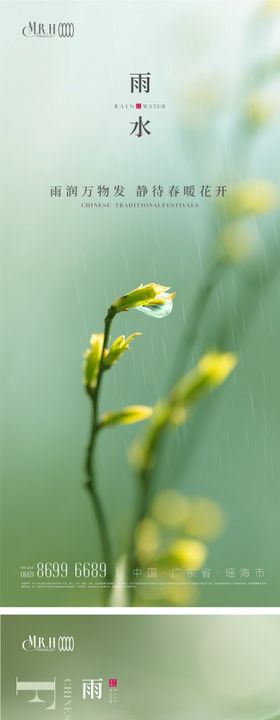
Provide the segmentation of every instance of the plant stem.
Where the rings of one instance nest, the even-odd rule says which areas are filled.
[[[190,321],[182,335],[179,342],[179,346],[175,355],[176,361],[176,365],[170,375],[168,386],[170,388],[174,383],[183,373],[189,358],[189,354],[196,339],[204,313],[206,309],[209,298],[219,278],[219,274],[221,269],[222,263],[221,259],[217,259],[210,267],[208,271],[207,276],[200,290],[195,299],[193,307],[190,314]]]
[[[218,257],[213,264],[209,268],[205,280],[196,297],[190,315],[189,325],[185,326],[183,333],[180,338],[179,343],[175,357],[175,363],[169,377],[168,390],[177,382],[184,372],[190,356],[191,351],[197,338],[204,315],[206,311],[209,299],[219,280],[222,268],[226,266],[222,258]],[[162,453],[162,444],[159,444],[157,460],[157,469],[159,466]],[[154,475],[157,474],[155,469]]]
[[[86,452],[85,470],[87,479],[86,486],[90,495],[97,520],[102,547],[104,555],[104,561],[106,564],[106,578],[109,584],[113,584],[113,561],[109,533],[105,516],[101,501],[97,491],[96,482],[95,457],[97,436],[99,431],[99,401],[102,378],[104,370],[103,363],[104,353],[109,337],[111,325],[115,313],[114,309],[110,308],[105,319],[105,325],[103,345],[98,374],[95,388],[87,390],[92,406],[92,413],[89,443]]]
[[[180,339],[178,350],[175,356],[177,361],[176,365],[170,375],[169,384],[169,390],[180,377],[183,373],[186,365],[188,361],[190,352],[196,339],[198,330],[206,309],[209,298],[218,281],[222,264],[222,260],[218,258],[209,268],[207,276],[201,289],[196,297],[191,315],[190,323],[186,328]],[[157,449],[157,463],[159,461],[162,449],[162,437],[166,424],[163,419],[163,423],[156,428],[152,436],[146,461],[139,474],[139,482],[143,495],[140,511],[137,515],[133,527],[131,545],[129,549],[127,568],[129,576],[129,581],[133,568],[133,564],[135,556],[135,531],[138,525],[146,516],[149,498],[149,494],[154,491],[153,482],[156,473],[153,467],[152,457]],[[131,603],[132,605],[134,588],[130,587],[129,592]]]
[[[151,479],[153,474],[153,457],[161,442],[166,426],[166,421],[164,418],[163,421],[156,426],[150,438],[150,442],[146,450],[146,455],[145,460],[138,474],[139,484],[141,495],[141,500],[139,509],[134,520],[131,538],[131,542],[129,547],[127,559],[127,577],[129,584],[129,589],[130,605],[132,606],[133,603],[134,589],[131,584],[131,577],[133,569],[133,565],[135,558],[135,533],[138,526],[144,519],[146,517],[152,485]]]
[[[94,418],[96,429],[98,425],[99,405],[99,400],[101,385],[104,369],[103,362],[104,354],[109,338],[112,321],[116,313],[116,311],[111,307],[108,311],[107,315],[105,319],[104,337],[101,357],[97,379],[96,384],[94,391],[94,395],[95,399],[94,404],[94,410],[95,416]]]
[[[139,510],[137,510],[133,525],[131,540],[130,545],[128,550],[127,561],[127,578],[129,585],[128,590],[128,594],[130,601],[130,606],[134,605],[133,604],[134,589],[132,585],[131,586],[132,578],[133,566],[135,558],[135,533],[136,529],[146,515],[147,510],[148,498],[148,472],[145,467],[139,474],[139,482],[141,494],[142,495]]]

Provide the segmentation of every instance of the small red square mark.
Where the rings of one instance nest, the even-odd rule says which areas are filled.
[[[135,106],[136,109],[141,109],[142,107],[142,103],[136,103]]]
[[[109,681],[109,687],[117,687],[118,682],[116,678],[110,678]]]

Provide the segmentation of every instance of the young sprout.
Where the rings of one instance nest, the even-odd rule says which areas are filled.
[[[169,287],[154,283],[150,283],[139,287],[118,298],[109,308],[104,323],[104,333],[94,333],[90,339],[90,347],[84,352],[83,379],[86,391],[91,401],[92,410],[89,442],[87,447],[85,467],[87,480],[86,486],[91,496],[99,527],[100,536],[107,569],[107,580],[109,584],[109,590],[113,580],[111,543],[103,508],[97,491],[94,461],[97,436],[101,430],[110,427],[138,423],[151,417],[153,409],[145,405],[131,405],[116,411],[109,411],[99,417],[99,405],[100,393],[103,375],[113,368],[124,354],[130,349],[131,344],[141,333],[135,332],[128,336],[120,335],[110,345],[109,340],[112,321],[117,314],[132,309],[137,309],[158,318],[167,316],[172,310],[175,293],[169,293]]]
[[[169,293],[170,287],[160,285],[153,283],[145,285],[141,285],[136,289],[117,299],[113,304],[113,308],[118,312],[126,311],[130,309],[137,309],[144,313],[152,316],[156,318],[162,318],[171,313],[173,306],[173,298],[175,297],[175,293]]]

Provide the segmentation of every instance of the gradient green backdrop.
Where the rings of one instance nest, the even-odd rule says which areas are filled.
[[[91,333],[102,331],[105,309],[119,295],[144,282],[154,281],[173,286],[177,294],[173,315],[160,322],[133,312],[115,319],[115,333],[142,331],[143,336],[104,382],[102,409],[117,409],[123,404],[153,404],[163,393],[179,339],[198,287],[204,278],[218,223],[210,200],[200,199],[198,209],[82,209],[77,198],[50,198],[50,185],[125,185],[131,200],[136,184],[182,185],[228,183],[259,176],[277,183],[279,172],[279,128],[275,119],[257,134],[246,156],[247,138],[239,146],[239,114],[251,64],[278,52],[275,31],[278,15],[259,16],[261,3],[211,2],[106,2],[1,2],[3,58],[2,91],[4,101],[3,152],[5,173],[2,193],[3,249],[2,278],[6,308],[3,324],[2,407],[3,480],[2,509],[3,540],[2,603],[6,605],[97,605],[103,602],[102,594],[80,590],[20,591],[19,565],[50,560],[102,560],[94,519],[83,484],[83,457],[89,422],[89,406],[81,383],[81,358]],[[205,587],[197,601],[203,605],[278,605],[280,586],[278,551],[279,537],[279,282],[274,282],[268,292],[256,295],[253,314],[240,345],[238,331],[243,324],[243,314],[233,317],[239,288],[231,272],[218,294],[213,297],[198,337],[203,345],[214,343],[217,323],[234,311],[227,327],[226,347],[242,356],[239,368],[208,408],[204,406],[189,429],[173,436],[160,475],[161,487],[174,486],[187,494],[209,496],[222,505],[229,522],[224,536],[211,546],[208,567],[265,568],[266,586]],[[104,501],[116,558],[126,547],[135,498],[135,479],[125,454],[141,427],[111,430],[98,443],[99,488]],[[152,136],[139,139],[129,134],[134,113],[112,109],[115,103],[130,102],[129,73],[151,71],[152,89],[149,100],[166,104],[166,111],[150,112]],[[74,21],[74,39],[24,39],[22,28],[30,20],[47,22]],[[207,102],[198,120],[193,115],[192,93],[202,83],[219,97],[213,112]],[[278,239],[275,214],[260,219],[260,231],[267,254]]]
[[[277,720],[280,704],[279,677],[280,666],[279,653],[280,624],[279,617],[246,616],[192,617],[181,616],[95,617],[28,616],[22,617],[2,617],[2,707],[4,720],[41,720],[45,715],[59,719],[63,718],[62,697],[64,678],[72,679],[73,720],[97,717],[103,720],[160,720],[189,718],[196,720],[264,720],[270,717]],[[26,692],[15,693],[16,676],[21,681],[52,681],[56,676],[57,696],[57,710],[47,712],[42,705],[27,704],[33,694]],[[74,636],[75,646],[74,653],[54,653],[24,652],[21,644],[30,634],[45,637]],[[101,701],[82,700],[82,681],[86,678],[104,678],[104,695]],[[118,699],[115,705],[109,705],[105,683],[111,676],[118,679]],[[41,698],[48,698],[41,693]]]

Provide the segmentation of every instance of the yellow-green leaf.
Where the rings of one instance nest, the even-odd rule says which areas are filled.
[[[84,363],[83,367],[84,383],[87,387],[91,389],[95,387],[102,355],[102,351],[104,339],[104,333],[100,333],[98,334],[93,334],[90,339],[90,348],[85,351],[84,356]]]
[[[100,428],[108,426],[120,425],[133,424],[144,420],[148,418],[152,415],[153,408],[147,406],[137,405],[126,407],[119,411],[113,412],[108,412],[104,414],[101,418],[100,424]]]
[[[159,301],[163,304],[174,297],[174,294],[168,294],[169,287],[164,286],[154,283],[150,283],[146,285],[142,285],[117,299],[113,304],[113,306],[117,312],[124,311],[142,306],[144,307],[148,305]]]
[[[142,334],[138,332],[135,332],[126,338],[124,335],[119,336],[112,344],[105,357],[103,363],[104,367],[108,368],[115,364],[125,352],[129,347],[134,338]]]

